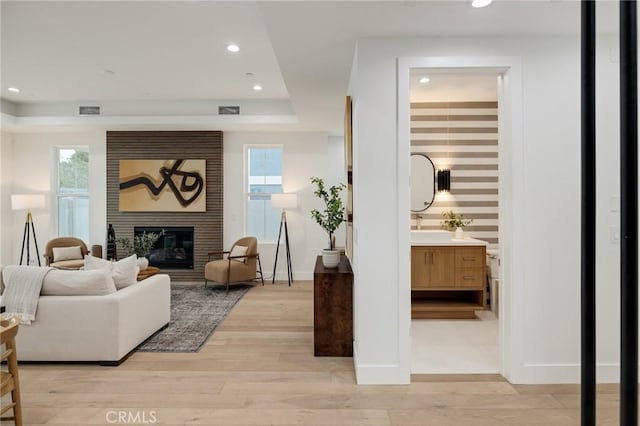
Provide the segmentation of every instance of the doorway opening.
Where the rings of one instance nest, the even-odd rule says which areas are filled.
[[[501,174],[501,129],[505,129],[504,98],[504,68],[488,67],[408,67],[408,116],[404,122],[408,127],[409,150],[411,155],[427,156],[433,165],[432,175],[425,179],[423,174],[411,172],[410,255],[411,275],[410,370],[411,374],[492,374],[505,372],[504,340],[505,322],[501,315],[500,263],[501,245]],[[415,200],[415,193],[424,194],[424,185],[432,185],[433,197],[423,210]]]

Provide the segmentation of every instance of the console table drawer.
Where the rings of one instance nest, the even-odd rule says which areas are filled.
[[[472,268],[456,268],[455,273],[455,286],[462,288],[477,288],[481,289],[483,286],[485,278],[484,275],[484,268],[480,267],[476,267]]]

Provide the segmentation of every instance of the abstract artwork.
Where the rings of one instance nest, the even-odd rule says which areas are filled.
[[[174,160],[119,160],[119,211],[133,211],[146,212],[152,211],[159,212],[206,212],[206,160],[178,159]]]

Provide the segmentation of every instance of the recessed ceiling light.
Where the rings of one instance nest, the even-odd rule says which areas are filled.
[[[419,83],[424,84],[426,84],[430,82],[430,78],[425,76],[419,79]]]
[[[245,75],[250,77],[255,75],[254,74],[253,72],[252,72],[246,72]]]
[[[487,6],[491,4],[493,0],[472,0],[471,5],[472,7],[477,8],[482,8]]]
[[[229,52],[236,53],[240,51],[240,49],[238,45],[234,44],[228,44],[226,48]]]
[[[7,90],[11,92],[18,93],[20,92],[20,89],[16,87],[9,87]]]
[[[263,89],[263,87],[261,85],[257,84],[253,86],[253,90],[258,91],[262,91]]]

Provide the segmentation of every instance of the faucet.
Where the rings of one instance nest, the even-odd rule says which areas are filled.
[[[421,215],[416,215],[416,226],[419,231],[421,229],[421,225],[422,217]]]

